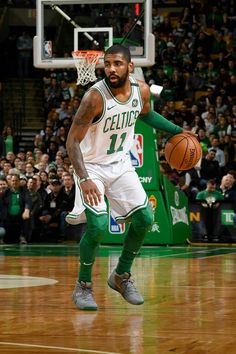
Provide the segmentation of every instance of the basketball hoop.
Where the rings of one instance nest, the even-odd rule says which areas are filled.
[[[72,53],[77,71],[77,85],[86,85],[90,82],[92,82],[96,80],[95,69],[100,57],[103,55],[103,51],[89,50],[81,50],[77,51],[73,51]]]

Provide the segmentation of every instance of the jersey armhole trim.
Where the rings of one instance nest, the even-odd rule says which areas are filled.
[[[106,99],[104,93],[100,90],[101,89],[97,87],[93,87],[90,89],[97,90],[99,92],[102,98],[103,102],[103,110],[101,115],[96,121],[91,124],[94,125],[95,125],[99,123],[103,118],[105,114],[106,110]]]

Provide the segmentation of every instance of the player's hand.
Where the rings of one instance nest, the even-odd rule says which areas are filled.
[[[101,193],[97,187],[97,185],[90,179],[88,179],[80,184],[81,189],[83,193],[84,201],[92,206],[96,205],[97,206],[101,201]]]
[[[198,134],[195,133],[191,131],[185,130],[183,130],[183,133],[186,134],[190,135],[196,137],[194,138],[198,137]]]

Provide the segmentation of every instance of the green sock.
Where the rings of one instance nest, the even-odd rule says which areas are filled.
[[[90,211],[86,210],[87,224],[87,230],[85,234],[82,238],[80,242],[80,268],[78,276],[79,281],[87,282],[91,282],[92,278],[92,269],[95,259],[97,251],[101,242],[102,237],[106,230],[107,230],[108,220],[107,214],[100,215],[98,216]]]
[[[124,274],[122,273],[126,272],[130,273],[131,267],[133,263],[134,258],[136,257],[142,245],[144,237],[145,237],[146,233],[142,235],[142,236],[137,239],[137,235],[134,229],[132,224],[131,224],[125,239],[123,248],[118,264],[116,268],[116,272],[119,274]]]
[[[137,211],[133,214],[132,218],[132,222],[129,229],[124,241],[124,245],[116,270],[117,274],[122,274],[126,272],[130,273],[131,267],[135,258],[139,252],[142,245],[143,241],[153,222],[153,214],[151,209],[149,205],[145,208]]]

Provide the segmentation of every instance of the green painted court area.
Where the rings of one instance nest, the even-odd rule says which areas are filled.
[[[236,253],[236,247],[204,247],[182,246],[152,246],[154,247],[144,246],[141,251],[139,257],[175,258],[198,258],[198,259],[217,256],[221,256],[232,253]],[[0,257],[9,256],[79,256],[79,244],[48,244],[20,245],[13,244],[11,245],[0,245]],[[121,251],[121,246],[101,246],[98,255],[99,257],[119,256]]]

